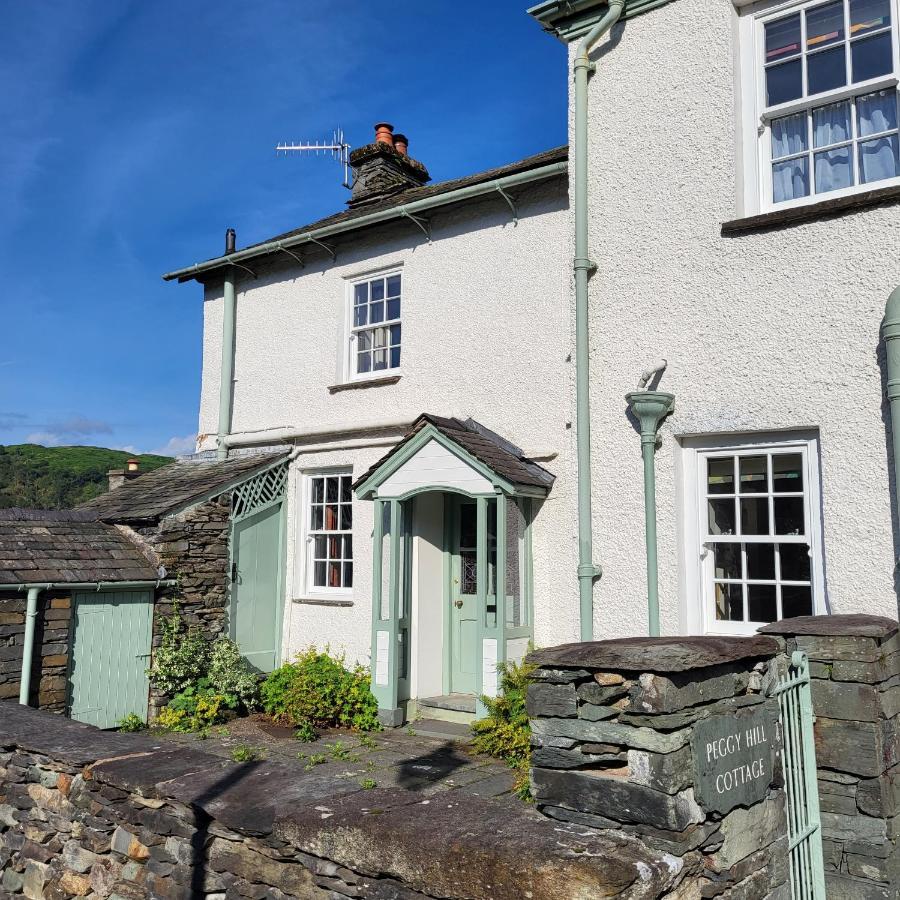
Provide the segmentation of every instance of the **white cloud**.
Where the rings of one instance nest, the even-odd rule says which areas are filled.
[[[55,446],[59,446],[61,442],[58,434],[47,432],[35,432],[27,435],[24,443],[37,444],[50,447]]]
[[[166,444],[158,448],[149,452],[156,455],[171,456],[177,456],[195,453],[196,447],[196,434],[191,434],[183,437],[174,436],[170,438]]]

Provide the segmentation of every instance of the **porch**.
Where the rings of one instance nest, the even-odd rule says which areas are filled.
[[[497,695],[499,663],[523,658],[533,637],[531,525],[554,480],[552,474],[523,456],[521,451],[478,423],[422,415],[408,437],[355,483],[356,497],[374,502],[372,629],[372,683],[383,725],[397,726],[420,715],[464,723],[484,713],[481,697]]]

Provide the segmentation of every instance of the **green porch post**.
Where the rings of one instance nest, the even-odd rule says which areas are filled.
[[[496,597],[496,631],[497,645],[496,660],[498,664],[506,661],[506,620],[507,584],[507,556],[508,498],[504,493],[498,493],[496,501],[496,581],[495,587]]]
[[[477,610],[477,654],[475,680],[476,688],[476,718],[484,717],[487,711],[482,699],[484,688],[483,680],[484,660],[484,644],[486,632],[487,596],[487,497],[478,496],[476,502],[477,546],[476,550]]]

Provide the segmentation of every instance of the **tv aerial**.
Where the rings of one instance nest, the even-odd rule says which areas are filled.
[[[277,144],[275,149],[276,155],[280,153],[288,154],[295,152],[314,152],[317,156],[321,153],[329,154],[343,166],[343,186],[348,189],[352,188],[349,181],[349,159],[350,145],[345,141],[343,130],[339,128],[334,131],[330,144],[326,141],[312,143],[308,142],[304,143],[286,142]]]

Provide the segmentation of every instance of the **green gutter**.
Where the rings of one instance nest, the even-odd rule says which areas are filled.
[[[106,582],[53,582],[0,584],[0,592],[30,590],[35,589],[39,591],[51,589],[94,590],[98,591],[117,590],[127,590],[141,588],[154,588],[172,586],[177,584],[176,579],[160,579],[158,580],[118,581]]]
[[[396,219],[406,218],[421,212],[468,199],[494,194],[502,195],[503,191],[509,188],[539,181],[565,174],[568,169],[568,162],[558,162],[497,179],[447,192],[319,228],[276,241],[271,241],[230,254],[167,273],[163,276],[164,280],[188,280],[228,265],[279,252],[289,248],[315,242],[360,228]]]
[[[593,640],[593,582],[602,572],[593,562],[593,548],[591,498],[591,459],[588,303],[588,275],[595,267],[588,254],[588,167],[587,163],[588,141],[588,75],[596,68],[589,58],[591,48],[615,23],[621,15],[625,0],[611,0],[607,14],[590,31],[580,43],[574,60],[575,96],[575,144],[574,148],[575,178],[575,256],[573,264],[575,279],[576,361],[576,396],[578,531],[579,561],[577,571],[579,582],[580,634],[582,641]]]
[[[892,453],[897,510],[900,510],[900,287],[896,287],[889,297],[886,306],[884,318],[881,325],[881,333],[885,346],[886,368],[886,396],[890,405],[892,434]]]
[[[546,0],[528,9],[527,13],[537,20],[545,30],[564,42],[569,42],[586,34],[606,13],[611,4],[597,0]],[[675,0],[627,0],[626,5],[621,17],[625,19],[631,19],[661,6],[666,5]]]

